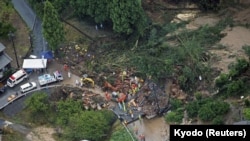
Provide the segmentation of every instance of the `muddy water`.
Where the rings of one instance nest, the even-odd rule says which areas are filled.
[[[169,138],[169,132],[168,134],[169,129],[169,125],[165,122],[164,117],[156,117],[152,119],[147,119],[145,118],[140,121],[140,120],[137,121],[128,125],[128,126],[134,134],[135,133],[135,129],[138,129],[138,134],[136,135],[137,139],[139,139],[139,135],[144,133],[146,141],[167,141]]]

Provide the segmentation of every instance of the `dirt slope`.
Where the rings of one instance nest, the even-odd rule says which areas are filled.
[[[217,45],[218,46],[224,46],[224,49],[214,49],[210,50],[211,53],[218,58],[219,58],[218,61],[214,62],[213,63],[212,67],[218,68],[221,72],[226,73],[228,72],[228,65],[234,62],[238,58],[246,58],[246,56],[243,50],[242,51],[242,46],[246,45],[250,45],[250,29],[246,27],[250,24],[250,9],[246,8],[237,8],[239,9],[233,8],[229,8],[227,13],[230,13],[235,23],[233,27],[227,27],[222,33],[226,35]],[[212,26],[216,24],[223,16],[215,14],[207,14],[205,15],[199,16],[193,19],[192,20],[187,26],[188,29],[196,29],[201,26],[206,24]]]

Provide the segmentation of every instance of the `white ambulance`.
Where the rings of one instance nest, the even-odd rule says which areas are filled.
[[[26,73],[24,69],[20,69],[22,70],[19,70],[10,76],[8,80],[7,79],[7,84],[9,87],[13,87],[21,82],[25,79],[28,78],[28,74]]]

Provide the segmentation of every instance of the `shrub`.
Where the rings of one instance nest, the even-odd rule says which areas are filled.
[[[250,105],[250,101],[247,99],[245,99],[244,104],[245,102],[245,106],[249,107]]]
[[[228,112],[230,108],[230,105],[228,103],[219,101],[211,101],[207,102],[208,103],[202,105],[198,112],[198,116],[201,120],[206,121],[211,121],[215,119],[216,117],[221,115],[221,116]]]
[[[194,93],[194,95],[197,100],[201,100],[202,98],[202,93],[201,92],[198,92]]]
[[[250,120],[250,108],[244,108],[243,110],[243,114],[246,119],[249,120]]]
[[[220,125],[224,124],[223,119],[223,117],[221,116],[217,116],[212,120],[212,124],[219,125]]]
[[[215,113],[211,108],[206,106],[207,105],[205,105],[201,107],[198,112],[198,117],[203,121],[210,121],[217,115]]]
[[[230,108],[230,105],[229,104],[225,102],[215,101],[216,102],[212,102],[207,105],[210,105],[211,109],[215,112],[216,115],[222,115],[228,112]]]
[[[198,101],[194,101],[190,103],[186,106],[186,108],[188,115],[190,118],[197,117],[199,108],[200,107]]]
[[[229,85],[228,83],[227,90],[227,95],[235,95],[245,90],[244,82],[242,80],[238,80],[236,81],[232,81]]]
[[[231,65],[230,67],[230,71],[229,75],[234,78],[239,76],[239,75],[243,73],[247,70],[249,66],[249,62],[245,59],[237,59],[237,62],[236,63]]]
[[[171,109],[174,110],[175,110],[181,107],[183,103],[182,102],[181,100],[175,99],[170,99]]]
[[[169,112],[165,117],[166,122],[171,123],[181,123],[184,115],[183,114],[183,109],[177,109],[177,110]]]
[[[216,79],[215,83],[217,87],[221,87],[228,83],[229,81],[230,76],[227,74],[222,73],[219,77],[220,78]]]

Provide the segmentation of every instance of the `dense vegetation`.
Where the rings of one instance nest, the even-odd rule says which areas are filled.
[[[44,12],[42,28],[43,28],[43,34],[46,39],[47,39],[48,43],[49,46],[51,50],[55,51],[60,43],[64,40],[64,31],[63,26],[59,19],[57,11],[52,4],[48,1],[46,1],[44,5]]]
[[[110,1],[106,0],[101,1],[97,0],[70,1],[64,0],[51,0],[51,2],[56,8],[59,12],[71,11],[72,10],[75,16],[76,16],[80,19],[84,20],[85,17],[92,17],[97,24],[99,24],[103,22],[109,22],[111,21],[113,26],[113,30],[118,33],[130,34],[133,33],[137,32],[138,34],[142,34],[145,27],[146,17],[142,8],[140,0],[131,0],[127,1],[127,0],[120,1],[114,0]],[[43,2],[45,1],[30,0],[29,1],[34,8],[38,11],[40,16],[44,16],[43,14],[44,12],[42,8],[43,6]],[[47,3],[48,0],[46,0]]]
[[[171,104],[173,105],[172,110],[166,117],[166,121],[171,123],[175,123],[179,124],[182,123],[182,119],[184,118],[183,114],[185,110],[186,111],[189,118],[195,120],[199,119],[200,120],[203,122],[209,122],[213,124],[224,124],[224,117],[226,113],[230,110],[230,107],[228,103],[221,100],[216,100],[209,98],[199,98],[201,99],[197,99],[187,104],[184,104],[179,100],[172,99]]]
[[[9,32],[15,32],[16,30],[12,25],[10,17],[10,15],[14,12],[12,8],[11,7],[10,9],[11,5],[8,0],[2,0],[4,1],[0,1],[0,10],[1,8],[0,13],[0,38],[8,38],[8,37]]]
[[[99,111],[85,111],[83,107],[81,102],[70,99],[63,100],[59,101],[54,101],[54,102],[50,100],[48,94],[40,92],[35,93],[26,100],[26,110],[29,111],[30,116],[29,120],[37,124],[50,124],[56,127],[59,127],[63,129],[63,134],[58,133],[58,137],[62,140],[68,140],[77,141],[82,139],[86,139],[94,141],[98,141],[100,140],[109,138],[110,130],[115,120],[115,115],[110,111],[105,110]]]

